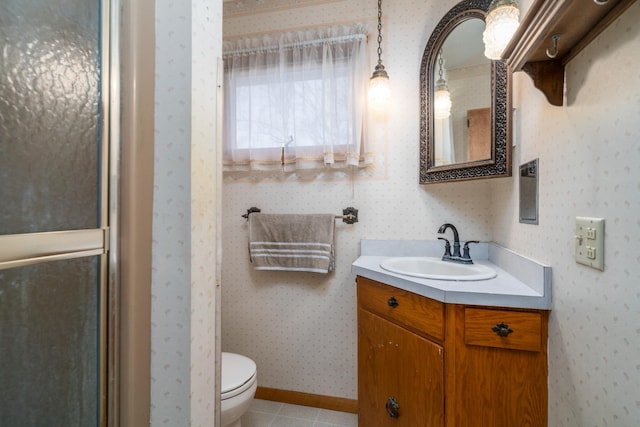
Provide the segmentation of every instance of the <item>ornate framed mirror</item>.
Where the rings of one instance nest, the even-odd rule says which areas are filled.
[[[452,8],[440,21],[434,30],[427,44],[422,57],[420,73],[420,184],[511,176],[511,76],[504,60],[491,61],[485,58],[482,37],[485,16],[491,0],[463,0]]]

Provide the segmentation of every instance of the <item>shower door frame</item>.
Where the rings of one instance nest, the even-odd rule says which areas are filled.
[[[100,225],[94,229],[53,231],[7,235],[0,235],[0,270],[21,267],[43,263],[100,255],[99,323],[98,336],[99,347],[98,386],[99,426],[118,425],[119,353],[119,253],[118,228],[120,181],[120,103],[119,52],[120,0],[99,0],[100,14],[100,130],[100,185],[98,197],[100,201]]]
[[[108,211],[103,218],[109,230],[107,257],[103,256],[104,274],[104,305],[101,309],[102,319],[100,332],[101,354],[105,363],[101,364],[100,417],[100,426],[116,427],[120,425],[119,399],[120,377],[120,285],[120,211],[121,139],[120,129],[121,125],[120,99],[121,95],[120,57],[121,0],[100,0],[102,13],[101,27],[102,31],[102,98],[103,126],[102,139],[108,143],[103,144],[103,154],[108,161],[102,173],[103,187],[102,201],[103,213],[106,206]]]

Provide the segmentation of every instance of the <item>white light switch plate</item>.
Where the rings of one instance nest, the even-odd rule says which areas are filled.
[[[575,234],[575,254],[576,262],[604,271],[604,219],[598,218],[580,217],[576,217]]]

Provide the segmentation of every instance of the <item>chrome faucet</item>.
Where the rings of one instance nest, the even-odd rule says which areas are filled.
[[[444,234],[449,227],[452,230],[454,239],[453,250],[453,255],[451,252],[451,246],[449,241],[442,237],[438,237],[439,240],[445,240],[445,250],[442,259],[444,261],[456,262],[466,264],[473,264],[470,254],[469,243],[480,243],[474,240],[465,242],[463,249],[463,253],[461,255],[460,246],[461,248],[458,231],[455,226],[449,223],[445,223],[438,229],[438,234]]]

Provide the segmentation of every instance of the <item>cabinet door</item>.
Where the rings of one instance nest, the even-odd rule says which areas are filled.
[[[457,307],[458,334],[455,355],[455,381],[454,394],[450,397],[455,415],[450,425],[457,427],[547,427],[547,375],[546,342],[547,314],[540,312],[524,312]],[[513,330],[507,335],[499,336],[494,328],[501,323]]]
[[[358,375],[359,427],[389,427],[440,427],[444,425],[444,397],[443,348],[435,343],[402,328],[367,311],[358,309]],[[392,417],[386,407],[392,397],[398,403],[397,417]]]

